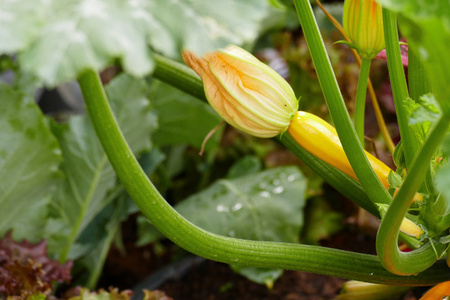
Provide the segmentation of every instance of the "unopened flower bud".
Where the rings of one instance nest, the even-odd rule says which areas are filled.
[[[373,0],[345,0],[344,4],[343,19],[343,25],[345,32],[351,41],[351,46],[355,48],[363,58],[371,59],[375,57],[379,52],[385,48],[384,34],[382,12],[382,6]]]
[[[258,137],[269,138],[280,134],[286,131],[298,107],[298,102],[291,87],[279,74],[246,51],[236,46],[229,46],[224,49],[208,54],[201,58],[188,51],[183,51],[183,58],[187,65],[193,69],[202,79],[206,97],[210,104],[225,121],[242,131]]]

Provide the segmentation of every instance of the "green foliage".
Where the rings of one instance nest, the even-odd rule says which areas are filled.
[[[413,128],[420,142],[423,143],[426,137],[428,132],[432,126],[439,118],[441,114],[441,111],[437,102],[432,94],[427,94],[422,96],[417,100],[413,100],[409,98],[405,100],[405,107],[409,113],[409,123]]]
[[[3,18],[0,18],[0,53],[14,54],[19,52],[19,60],[23,70],[40,78],[48,85],[54,86],[66,80],[77,78],[80,72],[88,68],[100,70],[106,67],[115,59],[119,59],[125,71],[135,76],[142,76],[150,73],[154,66],[150,47],[171,57],[179,57],[182,48],[187,48],[200,54],[232,43],[236,44],[251,43],[257,36],[260,23],[267,13],[268,4],[264,1],[252,0],[245,1],[232,0],[216,2],[206,1],[193,1],[180,0],[173,2],[163,0],[141,1],[125,1],[119,0],[111,1],[99,0],[93,1],[55,0],[41,1],[1,1]]]
[[[378,1],[385,7],[398,13],[400,17],[399,22],[400,28],[402,32],[408,39],[414,47],[417,47],[416,52],[424,63],[427,72],[436,98],[445,112],[450,112],[450,107],[448,100],[450,96],[450,86],[447,79],[450,78],[450,57],[448,54],[448,46],[450,43],[450,11],[448,8],[448,1],[444,0],[431,1],[385,0]]]
[[[152,81],[152,86],[150,94],[150,100],[155,111],[158,116],[159,128],[152,134],[152,139],[155,145],[161,147],[172,145],[186,144],[200,149],[203,141],[210,131],[214,129],[221,121],[221,119],[208,104],[202,102],[166,84],[156,81]],[[217,148],[221,135],[221,129],[206,143],[206,151]]]
[[[257,172],[261,171],[262,167],[261,161],[255,156],[245,156],[239,160],[234,163],[232,167],[228,170],[228,172],[226,176],[227,179],[232,179],[248,175],[257,173]]]
[[[322,197],[315,197],[308,200],[308,204],[306,212],[306,223],[302,235],[302,243],[318,245],[320,240],[328,238],[333,234],[342,229],[343,223],[343,215],[339,212],[333,209],[329,203]]]
[[[306,180],[296,167],[282,167],[228,180],[223,179],[216,182],[206,189],[186,199],[174,207],[179,213],[198,226],[214,233],[228,236],[258,240],[293,242],[298,242],[298,233],[303,223],[302,210],[305,201],[304,197],[306,190]],[[155,240],[154,232],[150,230],[151,236],[147,236],[145,231],[152,226],[148,223],[140,223],[146,227],[141,228],[143,234],[138,244],[142,245]]]
[[[60,143],[64,159],[61,169],[67,178],[59,184],[57,190],[52,199],[49,223],[46,230],[51,252],[60,254],[64,260],[70,251],[69,258],[77,258],[88,250],[84,247],[72,248],[78,237],[100,211],[108,205],[114,198],[108,197],[107,193],[116,183],[116,176],[98,140],[90,121],[87,116],[72,117],[68,124],[54,124],[54,131]],[[124,75],[115,79],[106,89],[119,123],[128,142],[136,154],[151,148],[150,135],[156,126],[156,120],[150,111],[149,103],[145,96],[147,91],[146,82]]]
[[[44,117],[39,109],[32,99],[27,98],[21,93],[0,82],[0,93],[2,97],[0,104],[0,126],[1,130],[0,149],[0,236],[4,235],[8,230],[13,229],[15,238],[20,239],[26,238],[35,241],[41,239],[46,222],[47,206],[52,193],[59,178],[58,167],[61,160],[61,153],[56,140],[52,134]]]
[[[280,167],[248,175],[219,180],[206,189],[186,199],[174,207],[177,211],[191,222],[204,229],[220,235],[254,240],[277,241],[297,243],[300,230],[303,225],[303,207],[305,203],[306,180],[296,167]],[[270,285],[282,274],[281,270],[265,269],[242,267],[237,260],[235,265],[231,265],[234,270],[256,282]],[[140,224],[140,235],[139,246],[156,240],[162,237],[148,222],[141,219]],[[254,159],[246,158],[237,163],[233,168],[236,170]]]

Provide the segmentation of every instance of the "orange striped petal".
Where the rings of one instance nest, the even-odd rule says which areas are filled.
[[[246,51],[236,46],[228,46],[226,49],[207,54],[203,59],[188,51],[183,51],[183,58],[187,65],[193,69],[202,79],[207,100],[215,110],[226,122],[240,130],[258,137],[271,138],[286,131],[294,114],[297,110],[298,104],[292,88],[280,75]]]

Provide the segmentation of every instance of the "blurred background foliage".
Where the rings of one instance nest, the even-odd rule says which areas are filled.
[[[1,90],[0,189],[0,236],[12,230],[15,240],[48,241],[50,257],[61,261],[74,260],[73,282],[94,288],[99,280],[111,246],[125,255],[131,244],[141,247],[150,244],[156,256],[171,255],[173,260],[187,254],[162,238],[140,214],[119,183],[84,112],[81,94],[74,79],[85,68],[101,69],[108,96],[124,133],[144,169],[163,196],[191,221],[218,234],[254,239],[317,244],[345,227],[350,228],[358,224],[370,228],[371,221],[333,190],[276,140],[260,140],[223,125],[207,142],[204,155],[199,154],[204,137],[222,121],[209,105],[151,77],[154,65],[153,52],[180,61],[181,50],[187,48],[201,54],[233,43],[248,49],[289,81],[300,100],[299,109],[311,112],[329,121],[327,110],[295,11],[289,0],[231,0],[221,1],[196,0],[108,1],[43,1],[3,1],[2,9],[10,18],[0,18],[0,52]],[[348,107],[352,113],[359,69],[345,45],[333,43],[341,38],[319,8],[314,8],[336,74]],[[372,69],[372,78],[393,137],[397,135],[391,97],[385,82],[387,72],[384,61],[376,61]],[[375,119],[368,103],[366,133],[373,140],[372,147],[386,163],[392,164],[380,140]],[[235,270],[260,283],[272,283],[282,272],[244,269],[234,266]],[[339,2],[324,5],[337,19],[341,18],[343,4]]]

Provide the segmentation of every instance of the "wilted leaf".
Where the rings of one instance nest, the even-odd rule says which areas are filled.
[[[116,184],[116,176],[98,140],[90,121],[87,116],[73,117],[67,125],[55,125],[55,133],[59,139],[64,159],[62,169],[66,176],[66,180],[60,184],[52,200],[51,213],[47,234],[49,238],[50,249],[52,253],[61,253],[64,257],[79,235],[100,211],[114,199],[107,197],[107,191]],[[146,83],[142,80],[136,80],[127,75],[123,75],[113,80],[106,90],[113,109],[123,132],[128,142],[135,153],[139,153],[150,148],[150,135],[156,126],[155,116],[149,111],[149,103],[145,96],[146,92]],[[71,257],[81,255],[83,250],[74,248]]]
[[[13,229],[15,239],[21,239],[25,238],[35,241],[41,238],[45,227],[48,202],[58,180],[58,166],[61,160],[60,149],[56,140],[52,134],[44,117],[34,101],[13,90],[5,84],[0,83],[0,93],[2,97],[0,104],[0,194],[0,236],[4,235],[8,230]]]

